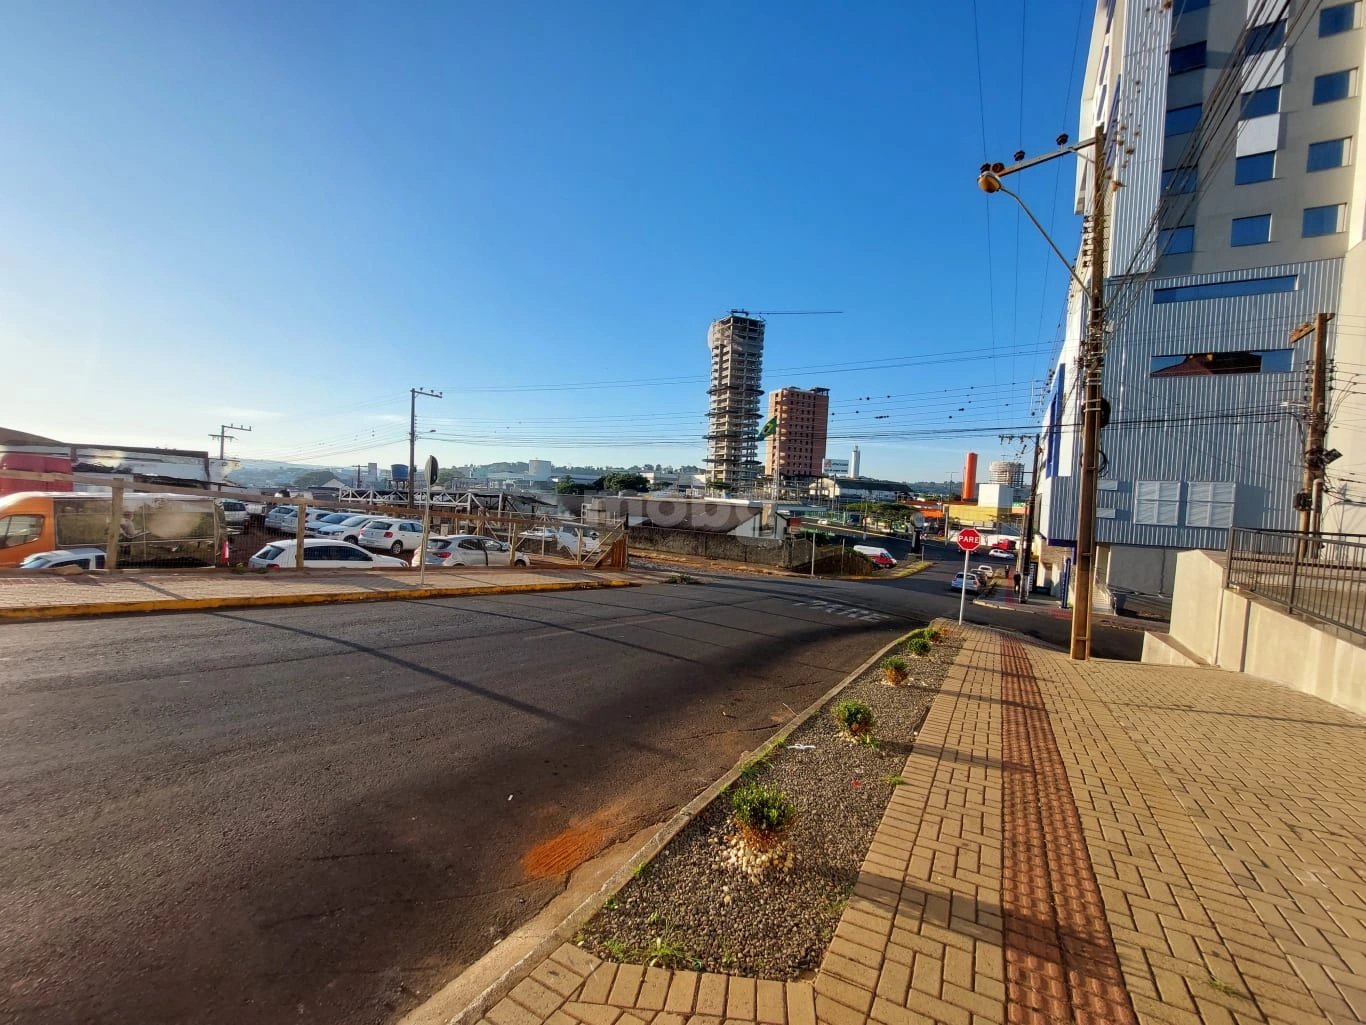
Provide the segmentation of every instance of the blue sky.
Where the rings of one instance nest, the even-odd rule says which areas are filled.
[[[1031,424],[1030,398],[1055,354],[1066,275],[1007,197],[986,198],[974,185],[985,147],[993,160],[1050,148],[1058,131],[1074,132],[1090,5],[1084,0],[1011,0],[974,4],[594,3],[569,4],[11,3],[0,12],[0,341],[11,370],[3,424],[67,440],[204,448],[222,421],[254,427],[228,448],[234,455],[335,464],[405,461],[409,387],[443,390],[443,400],[419,399],[421,449],[447,464],[533,458],[594,465],[701,461],[708,322],[730,310],[843,310],[843,315],[770,318],[764,384],[831,388],[833,457],[860,443],[865,474],[911,479],[947,477],[970,447],[987,458],[1004,451],[993,431]],[[1076,247],[1069,160],[1023,174],[1016,184],[1066,252]]]

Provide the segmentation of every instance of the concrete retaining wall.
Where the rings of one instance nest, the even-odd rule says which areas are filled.
[[[1207,664],[1272,680],[1366,715],[1366,647],[1326,627],[1288,613],[1266,601],[1223,588],[1222,554],[1193,550],[1179,554],[1171,621],[1171,636],[1185,651]],[[1143,661],[1170,664],[1181,661],[1159,637],[1145,643]]]
[[[632,549],[656,551],[787,569],[804,560],[793,552],[793,542],[773,539],[747,538],[729,534],[633,526],[628,530],[629,544]],[[809,558],[809,548],[804,554]]]

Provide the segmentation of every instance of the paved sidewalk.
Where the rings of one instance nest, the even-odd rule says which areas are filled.
[[[609,964],[565,943],[487,1013],[482,1025],[716,1025],[723,1020],[800,1025],[1047,1023],[1168,1023],[1172,1025],[1344,1023],[1366,1020],[1366,720],[1311,697],[1257,679],[1219,671],[1112,662],[1077,663],[1011,636],[969,627],[964,649],[930,712],[861,872],[854,894],[814,982],[785,983]]]
[[[417,573],[294,571],[259,573],[204,572],[54,575],[34,574],[0,576],[0,619],[51,618],[66,616],[261,605],[316,604],[472,594],[560,590],[622,586],[654,579],[655,574],[618,571],[481,569],[466,571],[443,569],[427,573],[425,586],[419,586]]]

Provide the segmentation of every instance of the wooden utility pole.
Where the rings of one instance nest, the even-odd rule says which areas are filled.
[[[1322,312],[1316,315],[1313,327],[1313,350],[1311,362],[1311,387],[1307,418],[1302,487],[1299,502],[1299,530],[1302,535],[1318,534],[1321,528],[1324,470],[1325,464],[1323,459],[1327,426],[1327,327],[1333,315]],[[1307,324],[1292,335],[1292,344],[1309,333]]]
[[[1099,467],[1099,438],[1102,398],[1101,384],[1105,319],[1104,294],[1106,223],[1105,129],[1099,126],[1094,139],[1093,179],[1090,233],[1090,277],[1088,326],[1078,364],[1084,390],[1075,571],[1075,597],[1071,629],[1070,658],[1081,661],[1089,659],[1091,636],[1091,609],[1093,600],[1096,510]]]

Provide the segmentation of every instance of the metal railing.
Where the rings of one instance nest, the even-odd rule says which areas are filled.
[[[1366,637],[1366,535],[1330,534],[1309,535],[1296,532],[1232,528],[1229,533],[1224,584],[1284,606],[1290,612],[1297,613]]]

